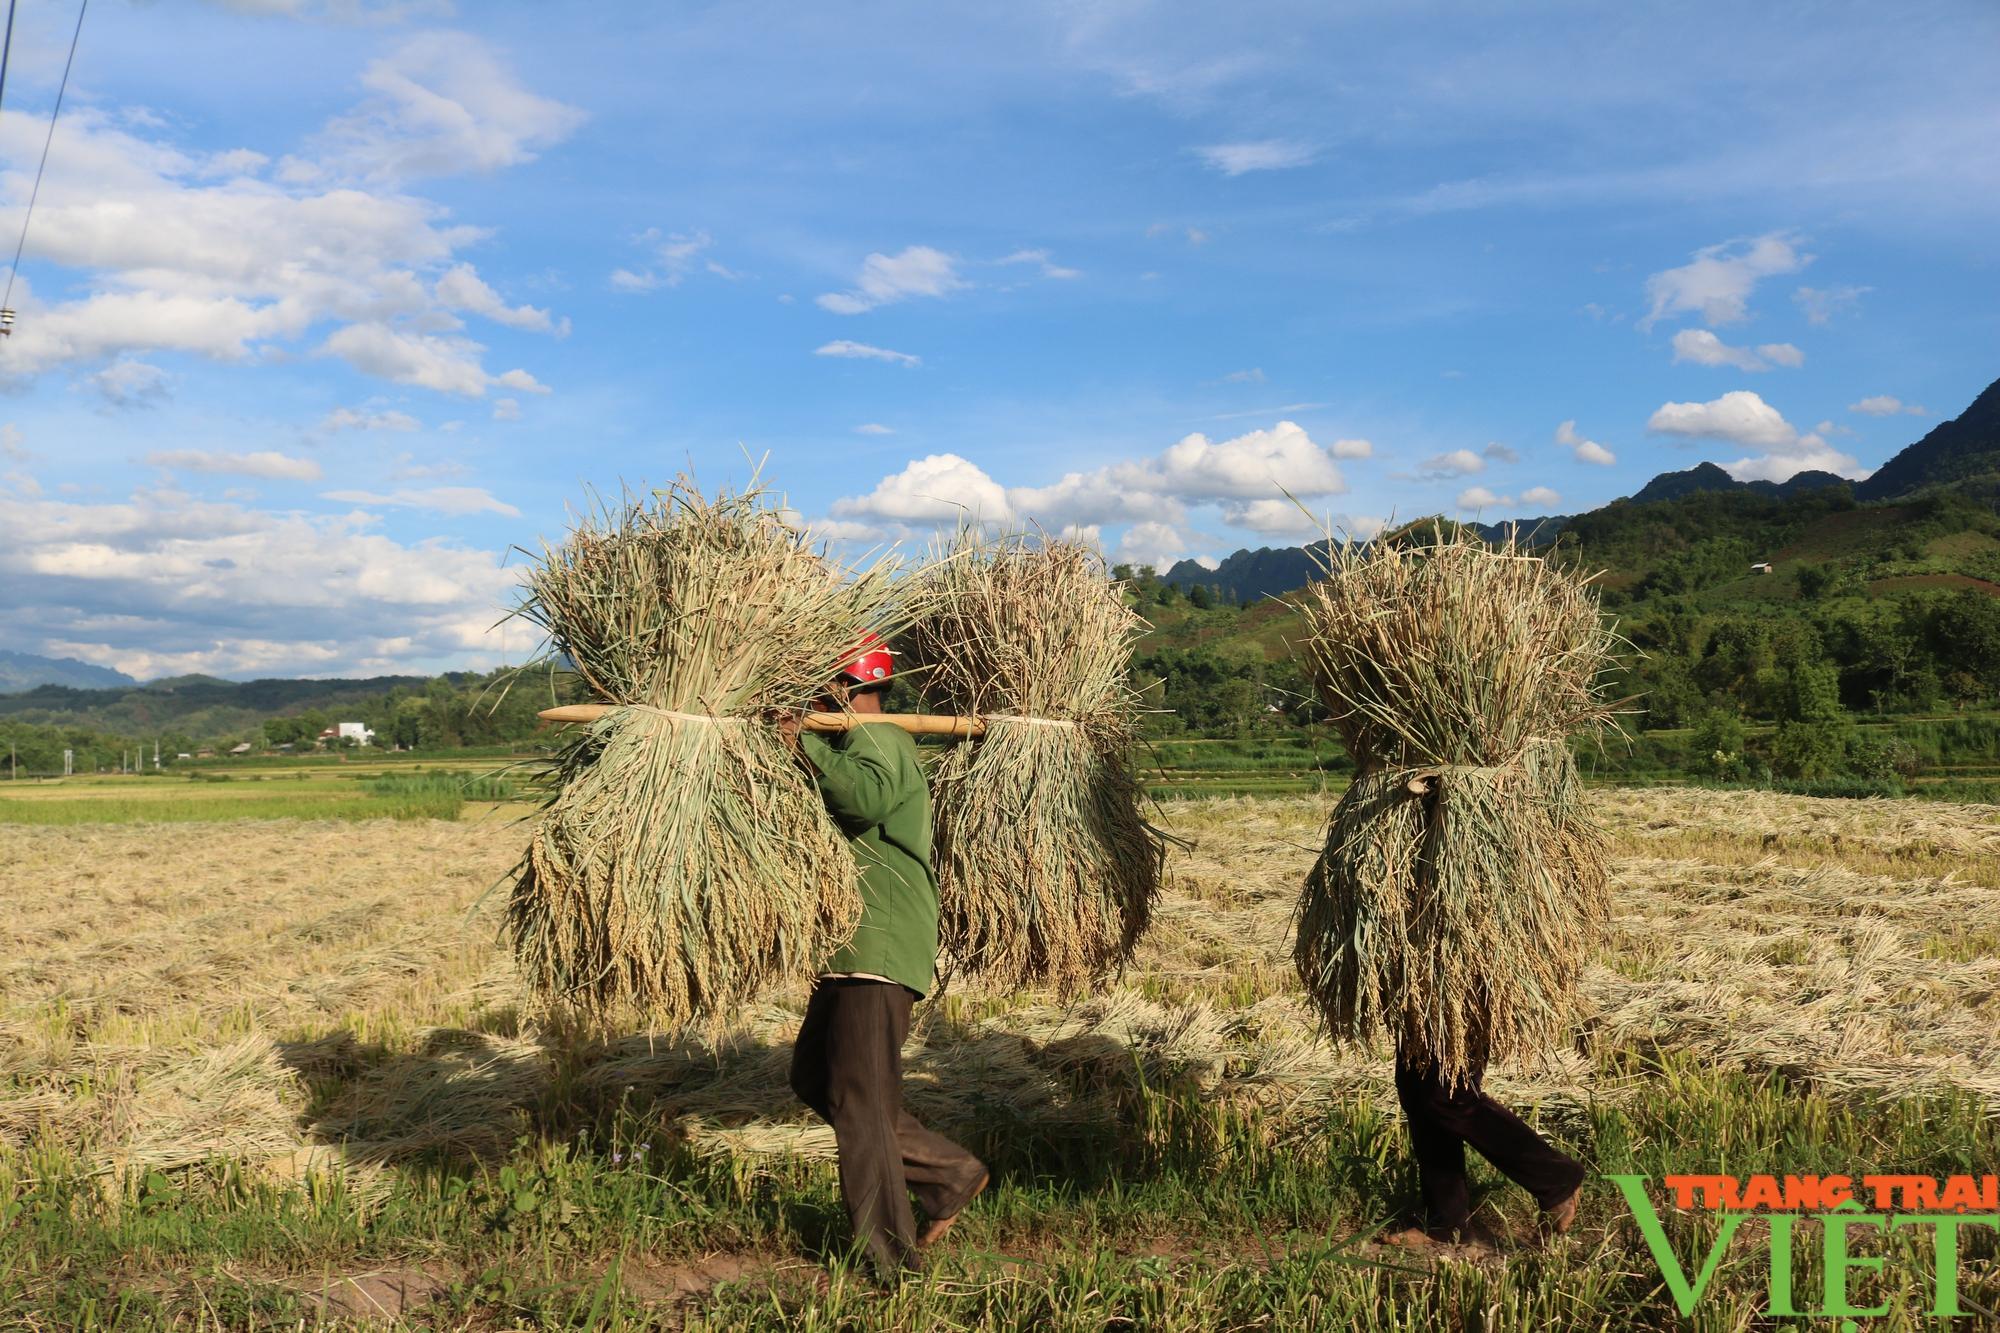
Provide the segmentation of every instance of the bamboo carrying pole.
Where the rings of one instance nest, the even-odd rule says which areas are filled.
[[[802,715],[801,728],[816,732],[844,732],[864,724],[896,725],[912,735],[975,738],[985,735],[986,720],[975,716],[944,714],[868,714],[810,711]],[[541,710],[537,716],[545,720],[560,723],[586,723],[596,720],[618,705],[598,704],[576,704]]]

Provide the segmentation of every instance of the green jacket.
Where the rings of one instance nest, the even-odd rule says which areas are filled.
[[[933,986],[939,941],[938,888],[931,864],[931,803],[914,740],[898,726],[877,723],[827,737],[805,732],[799,738],[828,809],[846,834],[861,871],[862,912],[854,938],[825,961],[821,973],[869,972],[903,984],[921,997]]]

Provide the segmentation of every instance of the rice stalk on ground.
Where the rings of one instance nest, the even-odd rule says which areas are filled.
[[[961,969],[995,985],[1047,985],[1066,995],[1082,990],[1125,962],[1146,925],[1160,882],[1164,844],[1142,814],[1143,791],[1131,768],[1140,702],[1128,681],[1134,642],[1144,628],[1095,552],[1077,543],[1016,535],[987,540],[967,531],[925,572],[924,609],[910,637],[925,690],[953,710],[987,719],[985,739],[949,750],[933,769],[935,848],[944,948]]]
[[[1576,987],[1608,913],[1604,839],[1587,812],[1568,739],[1610,727],[1614,709],[1598,689],[1614,643],[1583,577],[1508,544],[1495,549],[1469,534],[1434,531],[1417,537],[1328,547],[1326,576],[1297,595],[1307,626],[1305,657],[1321,702],[1357,765],[1357,777],[1332,813],[1323,853],[1309,874],[1299,904],[1295,965],[1335,1035],[1360,1042],[1381,1033],[1452,1080],[1483,1060],[1533,1055],[1561,1043],[1574,1024]]]

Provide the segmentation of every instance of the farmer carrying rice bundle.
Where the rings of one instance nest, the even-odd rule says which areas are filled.
[[[841,1192],[856,1240],[877,1274],[885,1277],[915,1266],[915,1247],[937,1241],[987,1183],[988,1172],[975,1156],[921,1125],[901,1104],[902,1052],[914,1004],[933,988],[938,947],[939,894],[931,863],[931,801],[916,746],[910,735],[896,726],[865,724],[826,738],[801,730],[797,716],[782,724],[851,848],[861,873],[858,928],[822,963],[795,1045],[790,1082],[798,1097],[832,1125],[837,1143]],[[820,704],[828,710],[847,709],[862,718],[879,714],[894,673],[892,655],[871,635],[835,676]],[[926,1212],[922,1232],[917,1231],[910,1198],[913,1191]]]
[[[1324,851],[1306,881],[1298,910],[1295,958],[1300,975],[1335,1035],[1354,1041],[1385,1033],[1396,1045],[1396,1088],[1410,1128],[1423,1200],[1422,1237],[1484,1239],[1474,1228],[1462,1149],[1469,1143],[1536,1198],[1546,1230],[1565,1231],[1573,1220],[1585,1169],[1481,1090],[1489,1061],[1535,1055],[1562,1042],[1572,1027],[1578,978],[1609,910],[1604,843],[1587,810],[1567,740],[1611,727],[1615,710],[1598,689],[1614,645],[1584,578],[1546,559],[1441,531],[1329,548],[1327,575],[1302,593],[1308,662],[1318,695],[1357,766],[1357,776],[1332,814]]]

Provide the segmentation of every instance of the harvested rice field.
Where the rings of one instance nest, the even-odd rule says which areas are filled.
[[[497,819],[0,826],[0,1326],[35,1328],[525,1327],[1206,1329],[1815,1327],[1771,1315],[1766,1227],[1747,1224],[1728,1245],[1692,1316],[1682,1316],[1619,1189],[1594,1180],[1576,1233],[1543,1248],[1531,1240],[1532,1203],[1488,1172],[1486,1207],[1517,1243],[1502,1259],[1451,1251],[1409,1255],[1372,1237],[1411,1204],[1414,1186],[1383,1055],[1327,1045],[1291,967],[1290,911],[1325,831],[1323,798],[1173,801],[1167,887],[1136,959],[1108,993],[1073,1003],[954,980],[920,1013],[907,1054],[912,1109],[992,1163],[996,1181],[915,1283],[876,1292],[845,1266],[830,1132],[790,1098],[784,1074],[802,995],[780,995],[712,1042],[528,1028],[497,927],[522,830]],[[1812,1172],[1942,1175],[2000,1171],[2000,807],[1656,789],[1592,792],[1612,836],[1612,935],[1583,976],[1589,1018],[1573,1049],[1537,1068],[1497,1068],[1487,1086],[1605,1174]],[[1963,1229],[1958,1322],[1936,1320],[1931,1244],[1905,1231],[1854,1245],[1883,1262],[1848,1274],[1861,1328],[2000,1327],[1994,1230]],[[1694,1274],[1716,1224],[1664,1206],[1666,1234]],[[1794,1265],[1800,1310],[1819,1309],[1824,1262],[1804,1223]]]

